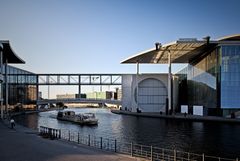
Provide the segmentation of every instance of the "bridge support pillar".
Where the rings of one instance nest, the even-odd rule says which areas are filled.
[[[81,85],[79,83],[78,87],[79,89],[78,90],[78,94],[79,94],[78,98],[81,98]]]
[[[39,99],[39,84],[38,86],[39,82],[38,79],[39,79],[37,74],[36,79],[36,104],[37,106],[37,102]]]

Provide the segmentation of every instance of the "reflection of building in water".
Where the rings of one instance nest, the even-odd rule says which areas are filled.
[[[8,78],[8,102],[10,107],[12,107],[18,103],[20,103],[24,105],[23,107],[32,108],[36,104],[37,92],[37,86],[35,85],[29,85],[27,84],[33,83],[37,81],[37,77],[33,75],[35,74],[12,66],[7,66]],[[6,92],[4,92],[3,95],[4,99],[6,95]],[[4,83],[3,90],[4,91],[5,91],[5,85]],[[5,74],[5,69],[3,73]],[[25,84],[26,82],[26,86]]]
[[[24,105],[28,105],[35,104],[36,102],[36,87],[32,85],[13,85],[9,84],[9,106],[14,105],[18,103],[20,103]]]
[[[169,44],[163,45],[156,43],[156,47],[124,60],[122,63],[135,63],[138,65],[142,63],[159,64],[168,64],[169,68],[168,81],[167,92],[162,90],[161,94],[168,98],[168,108],[165,110],[173,110],[177,112],[183,111],[190,114],[201,115],[205,115],[224,116],[229,115],[240,110],[240,101],[239,97],[240,93],[240,35],[234,35],[212,41],[209,36],[202,40],[192,39],[179,39],[179,40]],[[141,81],[139,80],[138,85],[134,85],[138,92],[137,93],[138,102],[132,103],[135,101],[125,101],[125,95],[132,97],[133,93],[136,91],[130,83],[136,78],[132,78],[127,81],[128,83],[129,91],[127,92],[127,88],[123,89],[123,110],[126,104],[128,111],[130,107],[135,112],[137,107],[142,108],[143,104],[145,104],[143,110],[147,112],[159,112],[160,109],[165,109],[160,106],[161,98],[153,93],[153,96],[148,98],[147,94],[141,94],[144,93],[148,93],[150,89],[145,89],[141,88]],[[171,63],[185,63],[189,65],[186,68],[175,74],[179,78],[178,87],[178,93],[170,83],[173,82],[171,71]],[[174,102],[174,98],[179,92],[178,99],[178,103]],[[150,86],[151,83],[146,83],[146,86]],[[123,86],[125,86],[124,79],[123,80]],[[157,96],[159,99],[154,100]],[[153,87],[154,88],[160,88],[158,87]]]

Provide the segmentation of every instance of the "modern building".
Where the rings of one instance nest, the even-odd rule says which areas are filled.
[[[214,40],[210,40],[210,37],[207,37],[202,40],[192,39],[180,39],[174,42],[164,45],[156,43],[156,47],[138,54],[123,61],[122,63],[135,63],[138,65],[142,63],[159,64],[168,64],[169,68],[168,77],[167,95],[168,99],[168,110],[172,109],[177,112],[184,111],[192,114],[201,115],[206,115],[225,116],[240,110],[240,98],[239,100],[240,92],[240,35],[233,35]],[[171,64],[174,63],[188,63],[187,67],[178,73],[175,73],[179,80],[178,89],[178,104],[176,109],[173,109],[174,100],[173,99],[174,91],[172,87],[172,81]],[[139,90],[137,95],[141,95],[140,90]],[[141,84],[137,85],[141,87]],[[123,90],[123,95],[125,94]],[[140,99],[138,103],[140,104]]]
[[[10,64],[21,64],[25,63],[24,61],[15,54],[10,45],[9,41],[0,41],[0,92],[1,114],[1,118],[3,117],[3,113],[8,111],[8,109],[20,103],[21,104],[25,105],[25,107],[32,107],[36,104],[37,92],[37,87],[33,85],[29,85],[37,82],[37,78],[34,73],[30,72],[11,66],[7,65]]]
[[[168,95],[167,91],[168,87],[168,74],[142,74],[136,75],[138,74],[126,74],[122,76],[122,90],[123,94],[122,99],[122,109],[125,110],[135,112],[137,111],[137,107],[141,112],[160,112],[164,113],[166,112],[166,108]],[[177,98],[178,88],[178,82],[176,78],[177,77],[173,77],[173,88],[174,92],[173,101],[174,99],[173,107],[177,109],[178,96]]]

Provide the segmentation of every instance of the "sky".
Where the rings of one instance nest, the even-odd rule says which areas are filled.
[[[23,65],[14,65],[16,66],[37,73],[136,73],[136,65],[120,64],[121,61],[140,52],[154,47],[155,42],[159,42],[163,44],[177,40],[180,38],[196,38],[201,39],[208,35],[213,39],[228,35],[240,33],[240,12],[239,8],[240,4],[240,0],[134,0],[38,0],[0,0],[0,40],[9,40],[13,49],[17,55],[27,62]],[[140,73],[147,73],[151,72],[156,73],[167,72],[167,65],[140,65]],[[175,65],[172,71],[178,71],[183,66]]]

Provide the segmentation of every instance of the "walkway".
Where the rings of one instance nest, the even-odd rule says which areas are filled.
[[[202,122],[207,121],[207,122],[212,121],[217,122],[232,123],[236,123],[240,124],[240,118],[236,119],[220,117],[212,116],[206,116],[188,115],[184,116],[183,114],[169,115],[162,114],[162,115],[159,113],[140,113],[132,112],[121,110],[111,110],[112,113],[119,114],[130,115],[137,116],[148,117],[157,118],[172,119],[176,120],[191,121],[198,121]]]
[[[0,160],[3,161],[81,161],[139,161],[143,160],[141,159],[119,154],[103,151],[90,147],[73,143],[70,143],[66,141],[60,140],[54,140],[44,139],[37,135],[37,132],[27,128],[17,125],[14,130],[9,128],[9,125],[0,120]]]

